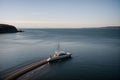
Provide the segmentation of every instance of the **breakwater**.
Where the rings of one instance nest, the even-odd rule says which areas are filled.
[[[21,76],[22,75],[34,69],[47,63],[48,62],[47,59],[42,59],[44,60],[41,60],[26,66],[22,68],[17,70],[14,72],[13,72],[5,77],[3,80],[14,80]]]

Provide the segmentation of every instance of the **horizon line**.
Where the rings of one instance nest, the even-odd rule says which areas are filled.
[[[102,27],[17,27],[17,28],[21,28],[22,29],[23,28],[24,29],[32,28],[32,29],[84,29],[85,28],[86,29],[86,28],[120,28],[120,26],[102,26]],[[16,27],[16,26],[15,26]]]

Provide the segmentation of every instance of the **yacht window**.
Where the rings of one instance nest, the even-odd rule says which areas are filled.
[[[65,53],[61,53],[60,55],[59,53],[59,56],[66,55]]]

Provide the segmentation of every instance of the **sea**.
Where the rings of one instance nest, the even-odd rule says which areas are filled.
[[[13,71],[37,61],[40,60],[47,58],[51,55],[53,55],[57,48],[58,43],[59,41],[61,50],[66,51],[72,53],[72,57],[68,59],[62,60],[52,63],[48,63],[33,70],[23,75],[16,80],[120,80],[120,28],[81,28],[73,29],[75,28],[65,29],[54,29],[26,28],[21,29],[25,32],[12,33],[0,34],[0,77],[2,77],[8,74]]]

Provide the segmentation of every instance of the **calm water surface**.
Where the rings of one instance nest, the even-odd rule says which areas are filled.
[[[60,43],[62,50],[68,51],[73,54],[71,58],[67,60],[61,61],[55,62],[57,63],[47,64],[42,66],[20,77],[18,80],[22,80],[23,78],[27,80],[118,80],[120,79],[119,74],[120,76],[120,29],[99,28],[92,28],[90,29],[22,29],[26,32],[18,33],[4,34],[0,34],[0,75],[2,76],[7,73],[17,69],[21,67],[36,61],[40,59],[47,58],[48,56],[53,54],[56,49],[57,45],[58,40],[62,43]]]

